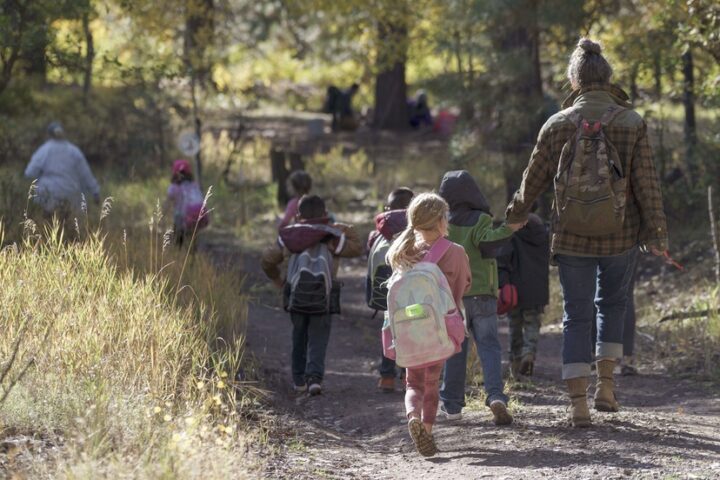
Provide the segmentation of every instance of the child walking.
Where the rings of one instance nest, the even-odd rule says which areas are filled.
[[[368,269],[366,289],[366,299],[369,307],[375,310],[383,312],[387,310],[387,282],[392,274],[392,270],[385,259],[393,240],[407,227],[406,211],[415,193],[408,188],[402,187],[394,190],[388,196],[384,211],[376,216],[375,221],[376,229],[369,234],[367,245],[368,257]],[[397,373],[395,361],[382,355],[379,371],[380,377],[377,386],[382,392],[389,393],[394,392]]]
[[[463,246],[470,260],[472,275],[472,286],[463,299],[466,312],[466,323],[475,340],[478,354],[482,363],[486,404],[492,411],[496,425],[512,424],[512,417],[507,409],[508,398],[504,391],[501,361],[501,346],[498,338],[497,311],[498,272],[495,257],[499,249],[523,224],[506,225],[493,229],[493,219],[490,214],[489,205],[472,176],[465,170],[447,172],[443,177],[439,190],[440,195],[448,202],[450,208],[449,221],[449,239]],[[442,400],[441,412],[450,420],[462,419],[462,409],[465,405],[465,390],[468,341],[464,341],[462,350],[447,361],[440,396]]]
[[[396,285],[403,281],[402,275],[417,267],[418,262],[434,262],[441,273],[441,282],[450,297],[447,307],[452,310],[441,309],[440,313],[448,312],[443,318],[447,337],[451,340],[450,349],[444,357],[439,359],[428,358],[422,359],[415,357],[413,362],[406,362],[399,357],[401,344],[418,345],[425,340],[422,322],[403,321],[405,330],[398,324],[394,324],[392,343],[396,348],[398,365],[415,364],[419,366],[407,368],[405,405],[410,435],[419,453],[424,456],[431,456],[438,452],[432,433],[439,401],[439,382],[445,360],[460,348],[465,335],[459,310],[462,308],[462,297],[468,291],[471,281],[470,267],[467,255],[462,247],[445,239],[448,231],[448,204],[436,194],[425,193],[415,197],[409,206],[407,212],[408,226],[394,242],[388,253],[388,259],[394,273],[388,298],[389,315],[395,315],[394,305]],[[419,312],[416,316],[420,321],[429,316],[428,310],[435,311],[436,305],[414,304],[397,309],[412,318],[413,312]],[[420,297],[428,297],[416,288],[410,288]],[[450,323],[451,317],[457,321],[455,325]],[[433,330],[439,330],[433,322]]]
[[[512,284],[517,290],[517,305],[510,313],[510,348],[511,370],[514,377],[520,375],[529,376],[533,374],[538,342],[544,309],[549,302],[549,262],[550,250],[548,230],[542,220],[536,214],[529,214],[527,225],[513,236],[510,243],[498,259],[498,267],[501,287]]]
[[[278,226],[279,230],[295,222],[296,216],[298,213],[298,205],[301,197],[309,194],[312,188],[312,178],[308,173],[302,170],[295,170],[289,175],[287,183],[292,196],[286,207],[284,215]]]
[[[167,200],[173,207],[174,231],[176,244],[181,247],[184,241],[196,231],[206,227],[209,222],[209,215],[204,206],[204,198],[199,185],[194,179],[190,163],[184,159],[180,159],[173,162],[171,183],[168,189]]]
[[[261,267],[270,280],[278,287],[284,289],[284,306],[288,312],[293,326],[291,364],[294,389],[297,393],[307,392],[311,395],[320,395],[325,371],[325,359],[331,328],[331,315],[339,312],[339,285],[336,279],[339,266],[339,257],[354,257],[362,255],[362,246],[359,237],[352,226],[338,223],[332,223],[328,217],[324,200],[316,195],[306,195],[301,198],[298,204],[297,223],[281,229],[277,243],[264,251],[261,260]],[[288,271],[284,274],[280,267],[289,256]]]

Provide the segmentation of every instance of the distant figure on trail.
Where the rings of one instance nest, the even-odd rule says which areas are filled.
[[[312,186],[312,178],[308,173],[302,170],[294,170],[288,178],[287,185],[291,198],[287,204],[283,218],[279,221],[278,229],[281,229],[295,222],[298,211],[298,204],[301,197],[310,193]]]
[[[387,262],[386,255],[393,241],[407,226],[406,210],[414,196],[414,191],[403,187],[392,191],[388,196],[384,211],[375,217],[375,223],[376,229],[369,234],[367,245],[368,259],[368,266],[366,288],[366,299],[368,306],[378,312],[387,311],[387,282],[392,274],[392,269]],[[395,361],[382,355],[379,371],[380,377],[377,387],[382,391],[388,393],[395,391],[397,372]]]
[[[97,205],[100,200],[100,191],[98,183],[92,173],[85,157],[79,148],[67,140],[62,125],[58,122],[53,122],[48,125],[47,131],[49,138],[33,155],[24,173],[25,177],[37,181],[34,201],[41,206],[48,216],[58,215],[60,220],[64,221],[80,213],[83,194],[91,196]]]
[[[167,193],[167,201],[173,208],[173,212],[175,243],[181,247],[186,238],[191,238],[194,233],[206,227],[209,223],[209,214],[204,205],[204,197],[199,185],[194,179],[191,166],[187,160],[180,159],[173,162],[171,183]]]
[[[638,246],[659,256],[667,250],[667,230],[661,191],[648,138],[647,126],[642,117],[632,110],[625,92],[610,83],[612,68],[602,54],[600,45],[583,37],[571,57],[567,72],[573,91],[563,105],[564,110],[552,116],[542,127],[521,184],[507,210],[508,221],[521,222],[526,220],[534,201],[551,185],[555,185],[555,206],[553,214],[551,249],[554,261],[558,266],[564,301],[562,378],[566,381],[571,403],[571,420],[575,427],[590,427],[591,420],[586,397],[591,358],[591,323],[597,320],[599,334],[596,349],[598,381],[594,401],[595,410],[618,412],[613,373],[617,360],[623,356],[623,324],[628,302],[628,293]]]
[[[357,129],[358,123],[352,104],[354,95],[359,91],[359,85],[355,83],[344,91],[333,85],[328,87],[325,101],[324,112],[332,114],[332,131],[353,131]]]
[[[549,302],[549,235],[545,224],[540,217],[531,213],[528,218],[528,223],[513,236],[510,243],[503,248],[503,253],[498,259],[498,269],[501,291],[506,288],[516,289],[517,305],[509,312],[511,372],[516,379],[519,375],[532,376],[533,374],[544,309]]]
[[[384,354],[396,360],[398,365],[406,368],[405,410],[407,415],[409,432],[418,452],[427,457],[435,455],[438,451],[432,432],[438,410],[439,398],[439,384],[445,360],[461,349],[465,334],[461,312],[463,296],[470,289],[471,277],[469,261],[463,247],[444,238],[448,232],[448,205],[439,195],[424,192],[413,199],[407,210],[408,225],[391,246],[386,257],[394,273],[389,285],[387,317],[382,330]]]
[[[292,342],[291,367],[294,391],[299,394],[307,392],[313,396],[321,393],[325,370],[325,358],[331,330],[331,314],[340,313],[340,285],[336,280],[339,267],[339,257],[356,257],[362,255],[362,245],[358,235],[351,225],[335,223],[330,220],[324,201],[316,195],[305,195],[299,200],[297,222],[280,230],[277,242],[262,253],[261,267],[269,279],[279,288],[283,288],[283,302],[285,310],[289,312],[292,325]],[[281,271],[281,266],[288,257],[287,272]]]
[[[419,90],[414,98],[409,100],[408,104],[409,122],[412,127],[416,129],[423,127],[433,127],[433,118],[428,103],[427,95],[423,90]]]
[[[472,277],[472,286],[463,296],[466,326],[474,339],[482,365],[486,403],[492,412],[496,426],[511,424],[513,419],[507,408],[509,397],[505,394],[502,376],[502,350],[498,336],[497,297],[499,287],[496,257],[499,253],[499,248],[509,240],[513,233],[522,227],[526,221],[493,227],[493,219],[486,199],[472,176],[465,170],[447,172],[442,179],[438,192],[449,203],[449,239],[463,246],[469,258]],[[443,383],[440,393],[442,402],[440,411],[449,421],[462,419],[462,409],[465,405],[466,368],[469,343],[465,338],[461,351],[449,359],[445,365]]]

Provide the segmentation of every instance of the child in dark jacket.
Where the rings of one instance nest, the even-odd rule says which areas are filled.
[[[298,204],[297,222],[280,230],[279,238],[276,244],[268,248],[262,255],[261,266],[266,275],[280,288],[284,286],[287,273],[282,271],[280,267],[288,257],[302,253],[320,244],[325,244],[332,257],[329,267],[332,280],[337,276],[339,265],[338,257],[355,257],[362,254],[362,244],[353,226],[337,223],[332,223],[328,217],[324,201],[316,195],[306,195],[301,198]],[[293,326],[292,337],[292,373],[295,391],[299,393],[307,391],[312,395],[321,394],[325,367],[325,358],[331,327],[331,312],[329,307],[326,312],[319,314],[310,314],[293,311],[290,305],[289,310]]]
[[[393,271],[385,260],[386,255],[392,242],[407,226],[406,210],[414,196],[414,192],[407,188],[401,187],[391,192],[387,199],[384,212],[377,215],[375,219],[376,229],[369,234],[367,245],[368,259],[367,291],[366,295],[369,306],[377,311],[387,311],[387,287],[386,283]],[[380,378],[378,382],[378,387],[381,391],[389,393],[394,391],[397,372],[395,361],[383,355],[379,369]]]
[[[512,238],[510,244],[503,248],[503,253],[498,259],[498,265],[501,287],[505,285],[514,285],[517,290],[518,303],[510,314],[510,347],[511,369],[513,376],[522,375],[531,376],[533,372],[543,312],[549,301],[549,260],[550,254],[549,233],[543,221],[536,214],[530,214],[527,225],[516,233]]]
[[[484,387],[487,395],[486,404],[493,412],[495,424],[502,425],[512,423],[512,417],[507,409],[508,398],[504,391],[501,360],[502,352],[498,337],[497,303],[498,275],[495,257],[499,249],[523,224],[504,224],[494,229],[489,205],[472,176],[465,170],[447,172],[440,183],[439,194],[450,204],[448,239],[463,246],[468,254],[472,273],[472,286],[463,298],[466,325],[474,338],[482,365],[484,378]],[[449,419],[460,420],[462,409],[465,405],[465,389],[468,342],[466,338],[462,351],[446,361],[443,384],[439,394],[442,401],[441,412]]]

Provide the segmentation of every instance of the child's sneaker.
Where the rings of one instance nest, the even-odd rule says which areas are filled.
[[[319,380],[310,380],[308,389],[309,395],[313,396],[320,395],[322,392],[322,386]]]
[[[378,382],[377,387],[384,393],[391,393],[395,391],[395,378],[389,377],[381,377]]]
[[[452,421],[457,421],[462,419],[462,412],[454,413],[449,413],[442,402],[440,402],[438,406],[438,416],[444,416],[447,420]]]
[[[409,432],[417,450],[422,456],[429,457],[434,456],[438,451],[433,436],[426,431],[423,424],[419,418],[413,418],[409,420],[408,427]]]
[[[513,422],[513,418],[509,412],[506,405],[504,401],[500,400],[495,400],[490,403],[490,408],[493,414],[494,418],[494,423],[497,425],[508,425]]]

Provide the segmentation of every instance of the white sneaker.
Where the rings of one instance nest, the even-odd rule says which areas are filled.
[[[438,416],[444,416],[447,420],[451,421],[455,421],[463,419],[462,418],[462,412],[454,413],[450,413],[445,409],[444,405],[441,401],[438,406],[438,413],[437,411]]]
[[[322,393],[322,388],[321,384],[317,383],[311,383],[309,386],[308,391],[311,396],[313,396],[318,395]]]
[[[299,394],[307,392],[308,386],[307,388],[307,384],[305,384],[300,386],[296,385],[293,385],[293,389],[296,394]]]

